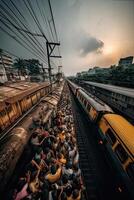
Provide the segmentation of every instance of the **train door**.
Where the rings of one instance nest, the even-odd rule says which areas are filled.
[[[32,102],[32,104],[35,105],[37,101],[37,97],[36,94],[34,94],[31,96]]]
[[[37,95],[38,101],[41,97],[40,90],[39,92],[38,90]]]
[[[98,114],[96,110],[92,107],[91,107],[90,111],[89,115],[90,113],[90,119],[93,121],[95,121],[97,117]]]
[[[20,115],[20,113],[18,109],[18,105],[19,104],[16,103],[12,104],[12,108],[15,115],[14,116],[15,119],[19,117]]]
[[[2,130],[4,130],[9,124],[10,126],[11,121],[10,123],[10,119],[6,112],[6,110],[2,110],[0,113],[0,122],[1,126],[0,124]]]
[[[27,96],[26,101],[26,106],[27,110],[31,108],[32,106],[32,101],[30,97],[31,96]]]
[[[8,104],[6,108],[7,114],[9,117],[11,122],[13,122],[15,119],[15,113],[13,109],[13,105],[12,104]]]

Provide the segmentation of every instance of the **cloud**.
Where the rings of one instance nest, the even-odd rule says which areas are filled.
[[[85,56],[90,53],[94,52],[95,53],[102,53],[104,45],[104,42],[94,37],[89,35],[84,34],[78,39],[80,39],[77,46],[77,50],[79,51],[80,56],[84,57]]]

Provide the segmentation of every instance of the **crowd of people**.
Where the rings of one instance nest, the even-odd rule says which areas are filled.
[[[32,149],[32,153],[33,155],[31,160],[26,166],[22,177],[20,177],[13,194],[13,200],[27,200],[31,199],[36,200],[80,200],[82,197],[82,192],[84,188],[81,175],[81,171],[79,167],[79,156],[76,139],[73,119],[70,100],[68,92],[65,86],[61,99],[60,103],[57,110],[56,115],[52,120],[52,127],[48,130],[44,129],[44,126],[41,125],[35,129],[33,133],[30,141],[30,145]]]

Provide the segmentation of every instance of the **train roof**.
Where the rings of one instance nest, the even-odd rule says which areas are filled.
[[[19,83],[4,84],[6,85],[0,86],[0,106],[4,107],[5,103],[13,103],[17,101],[22,99],[23,97],[32,93],[44,87],[49,85],[49,83],[48,82],[42,83],[24,82],[26,83],[22,82],[17,82]]]
[[[84,82],[90,85],[91,85],[101,88],[111,91],[117,93],[130,97],[134,98],[134,89],[130,88],[123,87],[112,85],[104,84],[95,82],[87,81],[82,81]]]
[[[69,84],[70,84],[76,88],[82,88],[80,86],[69,80],[68,79]]]
[[[116,133],[126,146],[132,154],[133,156],[134,154],[134,126],[127,121],[126,119],[119,115],[115,114],[105,114],[104,117]]]
[[[83,89],[80,89],[79,91],[87,100],[88,101],[89,101],[92,106],[98,111],[105,111],[112,112],[113,114],[113,110],[106,104],[97,98],[93,96],[88,96],[91,94],[87,94]]]

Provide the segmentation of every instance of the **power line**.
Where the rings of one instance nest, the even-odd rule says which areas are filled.
[[[43,60],[43,62],[47,63],[47,62],[44,57],[45,56],[46,57],[45,51],[42,50],[44,50],[42,46],[36,38],[36,36],[42,36],[47,42],[48,40],[48,39],[45,34],[40,23],[36,14],[34,10],[30,0],[23,0],[24,4],[26,8],[29,12],[38,28],[41,33],[41,34],[36,33],[36,34],[31,33],[31,32],[29,29],[27,24],[24,24],[24,23],[16,14],[8,4],[4,3],[6,2],[2,0],[3,4],[8,8],[8,12],[3,6],[1,7],[2,13],[1,11],[2,15],[1,16],[5,18],[1,20],[2,24],[7,28],[0,27],[1,29],[25,48],[34,55],[42,60]],[[49,37],[51,31],[51,36],[54,37],[53,32],[51,28],[51,26],[47,20],[44,13],[41,9],[38,2],[36,0],[38,9],[40,10],[40,14],[45,20],[47,26],[49,25],[48,31],[49,29]],[[26,23],[27,23],[27,20],[26,19],[18,8],[14,3],[12,0],[10,0],[11,3]],[[52,18],[53,22],[54,29],[57,40],[58,40],[55,24],[54,22],[54,18]],[[52,61],[50,62],[54,63],[52,64],[56,66],[54,62]],[[10,24],[10,26],[6,23],[9,22]],[[14,30],[10,27],[12,26],[15,30]],[[15,32],[17,31],[19,34],[19,35]],[[12,35],[10,32],[11,32],[15,35]],[[11,31],[7,31],[6,29],[10,30]],[[7,21],[5,22],[4,20],[5,20]],[[25,34],[23,33],[24,31],[25,33]],[[52,13],[52,8],[51,11]],[[24,39],[21,38],[23,37]],[[9,11],[10,9],[10,13]]]
[[[19,26],[19,25],[15,18],[2,6],[0,8],[2,8],[2,13],[3,11],[4,9],[5,12],[5,13],[4,13],[3,12],[2,14],[7,21],[17,30],[17,28],[15,24],[13,23],[12,22],[13,21],[16,22],[18,26]],[[34,45],[36,44],[31,43],[27,37],[26,38],[26,34],[25,36],[24,34],[19,32],[25,39],[29,41],[30,45],[32,45],[32,47],[36,48],[34,50],[37,49],[35,50],[39,52],[39,49],[38,51],[37,46]],[[44,52],[42,50],[41,54],[44,56]],[[33,38],[29,38],[33,41],[31,42],[35,42],[33,40]],[[1,20],[2,24],[3,22],[5,26],[5,23]],[[6,12],[6,15],[7,13],[8,17],[7,16],[6,17],[5,14]],[[10,19],[9,18],[7,18],[9,17],[11,18]],[[13,20],[11,21],[12,20],[9,20],[11,19]]]
[[[20,40],[19,41],[17,37],[16,39],[16,37],[12,35],[2,27],[0,25],[0,29],[13,39],[26,49],[32,54],[36,56],[37,57],[38,57],[37,54],[32,51],[31,50],[31,49],[24,45],[24,42],[23,44]],[[38,59],[40,59],[44,62],[45,61],[41,58]]]
[[[52,19],[54,29],[56,37],[57,43],[58,41],[58,37],[55,24],[53,13],[50,0],[48,0],[48,2],[49,6]],[[59,57],[61,55],[60,52],[59,46],[58,49]]]
[[[3,6],[2,9],[7,12],[5,13],[9,16],[7,18],[7,15],[6,17],[4,13],[1,14],[4,16],[4,17],[9,23],[11,25],[17,30],[17,28],[14,23],[10,22],[12,21],[10,20],[12,17],[13,21],[15,21],[18,25],[18,23],[15,18],[11,15],[10,14],[7,10],[5,10],[4,10]],[[0,21],[6,26],[7,23],[6,23],[2,20]],[[25,35],[21,34],[25,37],[24,38],[28,39]],[[35,45],[34,46],[34,49],[35,47],[37,51],[38,50]],[[34,45],[32,43],[29,44],[31,44]],[[8,18],[9,17],[10,17],[10,19]],[[30,42],[29,39],[28,41]],[[8,25],[8,27],[9,27],[9,26]]]
[[[26,19],[17,7],[13,2],[14,1],[10,0],[18,12],[22,17],[27,24],[28,24]],[[45,51],[45,50],[40,43],[36,38],[36,37],[33,36],[35,41],[40,45],[43,50],[44,53]],[[27,33],[30,33],[29,28],[28,29],[25,25],[24,27],[27,29]]]

